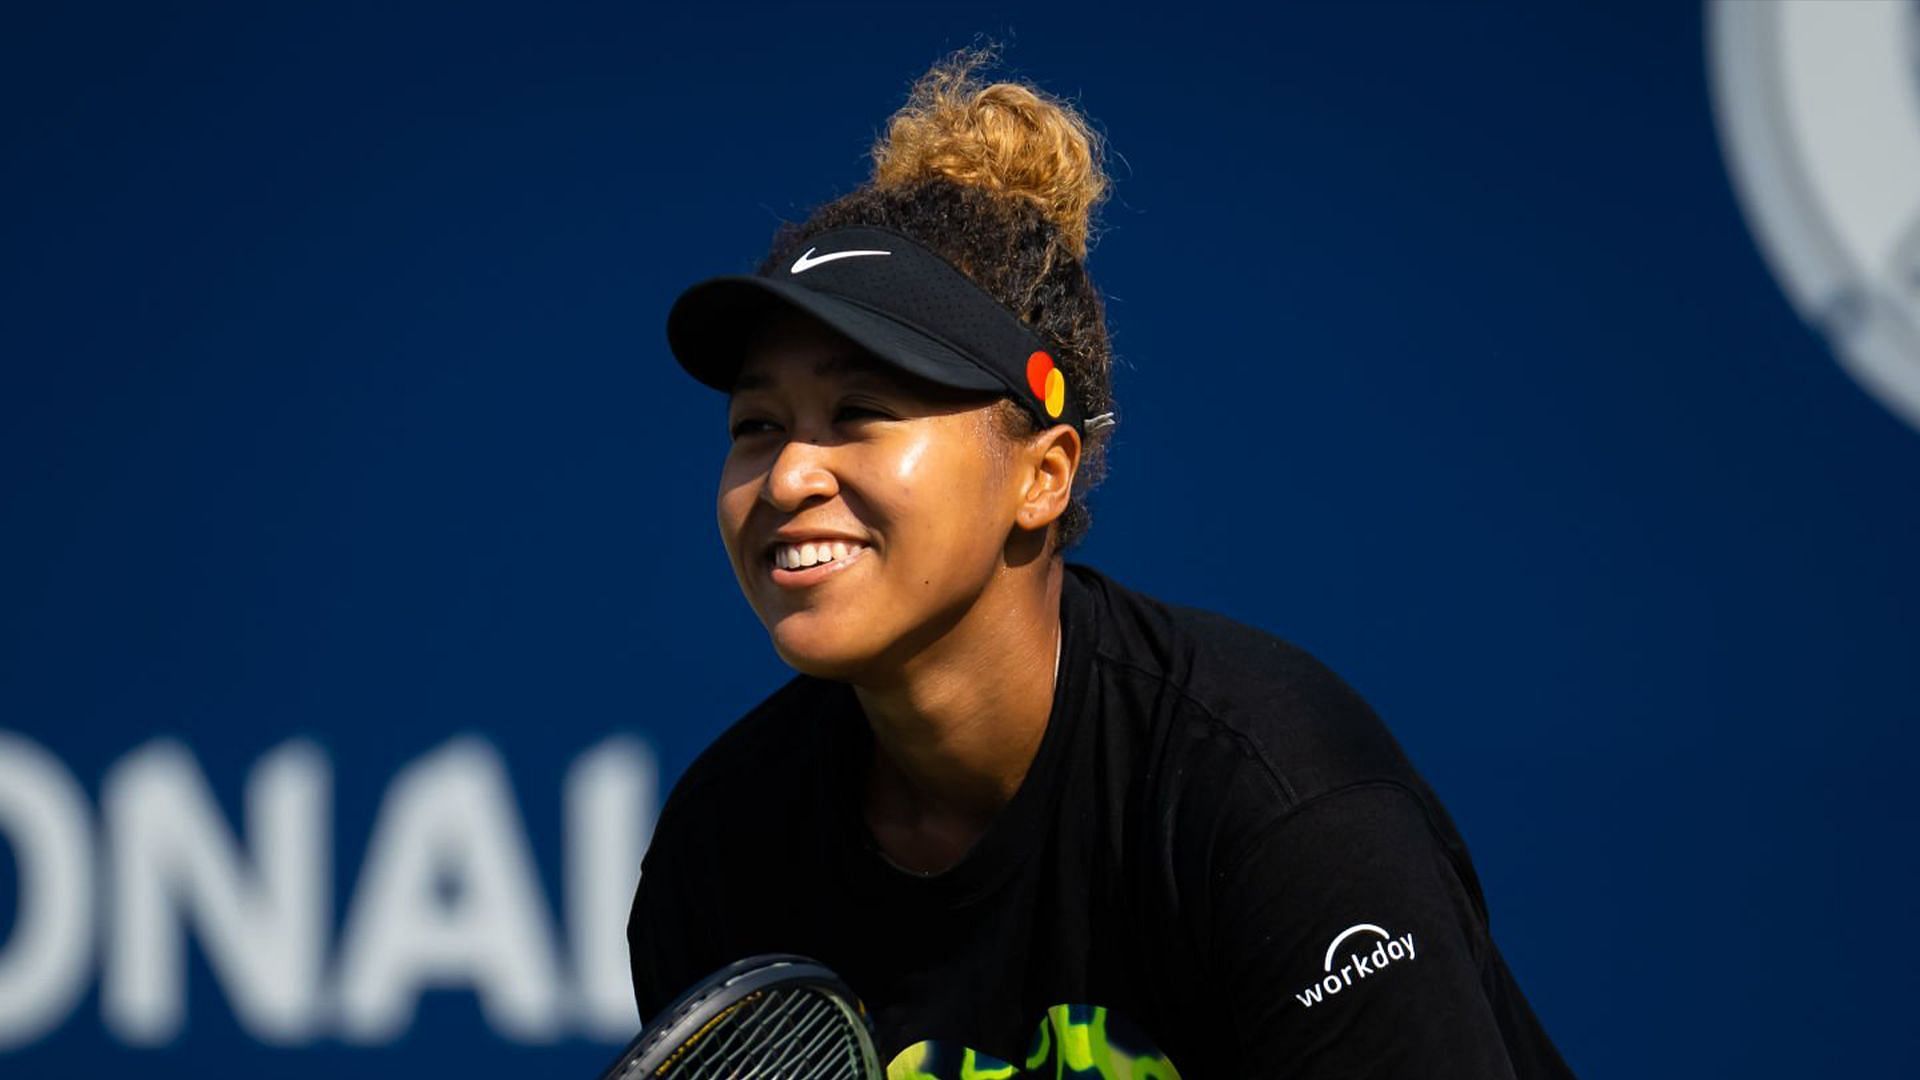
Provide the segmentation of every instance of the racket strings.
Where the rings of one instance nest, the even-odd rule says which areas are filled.
[[[855,1076],[853,1068],[857,1061],[857,1051],[837,1007],[829,1000],[824,1008],[816,1007],[788,1033],[780,1036],[777,1045],[784,1044],[786,1050],[777,1058],[768,1062],[766,1067],[770,1076],[813,1075],[805,1070],[819,1070],[838,1064],[845,1070],[828,1074],[836,1076]],[[821,995],[808,994],[816,999]]]
[[[833,1080],[865,1076],[859,1043],[853,1027],[859,1021],[828,994],[807,986],[753,994],[710,1022],[655,1076],[685,1080],[736,1080],[750,1077],[771,1080]]]

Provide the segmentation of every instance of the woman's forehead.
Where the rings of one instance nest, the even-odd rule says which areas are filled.
[[[748,356],[735,380],[733,394],[771,388],[780,382],[806,376],[823,380],[871,380],[893,385],[905,383],[899,371],[849,342],[846,347],[792,352],[784,350],[757,350]]]
[[[994,399],[995,393],[959,389],[942,385],[898,367],[837,330],[809,317],[789,313],[762,330],[748,347],[732,387],[732,395],[822,383],[838,386],[864,386],[911,398],[940,409],[975,406]]]

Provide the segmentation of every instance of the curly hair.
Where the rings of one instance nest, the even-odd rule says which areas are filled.
[[[1112,355],[1103,302],[1085,269],[1092,215],[1107,193],[1100,137],[1073,107],[1028,84],[1002,81],[984,85],[974,72],[995,59],[992,45],[955,51],[921,76],[872,149],[873,176],[856,190],[818,208],[802,224],[782,223],[759,270],[767,273],[821,232],[849,225],[881,226],[899,230],[939,254],[1021,319],[1047,343],[1087,417],[1114,411],[1111,384]],[[1086,498],[1104,477],[1111,426],[1086,431],[1067,509],[1053,529],[1048,554],[1063,553],[1079,542],[1092,524]],[[1038,421],[1009,398],[994,406],[999,433],[1011,441],[1040,432]]]

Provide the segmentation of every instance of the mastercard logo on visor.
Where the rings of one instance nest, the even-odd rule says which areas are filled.
[[[1026,369],[1028,387],[1036,397],[1042,401],[1049,417],[1058,418],[1064,408],[1065,386],[1064,376],[1048,353],[1042,350],[1036,350],[1028,358]]]

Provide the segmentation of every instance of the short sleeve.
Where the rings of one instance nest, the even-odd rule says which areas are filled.
[[[1239,1076],[1317,1080],[1321,1078],[1499,1078],[1515,1076],[1481,970],[1492,946],[1479,910],[1417,797],[1396,783],[1367,783],[1327,793],[1251,828],[1224,848],[1209,874],[1208,980],[1221,996],[1216,1014],[1226,1021]]]

